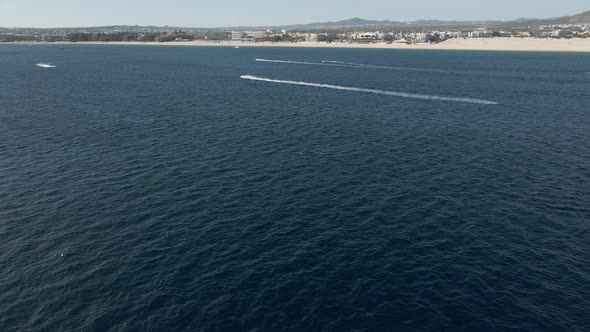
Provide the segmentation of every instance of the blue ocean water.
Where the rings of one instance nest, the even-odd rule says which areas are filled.
[[[552,53],[329,49],[46,45],[0,45],[0,331],[582,331],[590,329],[590,106],[590,54]],[[492,104],[432,99],[432,96],[484,100]],[[331,64],[353,63],[339,66],[258,61],[254,59]],[[55,68],[38,68],[37,63],[54,64]],[[241,79],[242,74],[270,80]],[[424,98],[404,97],[399,94],[428,95]]]

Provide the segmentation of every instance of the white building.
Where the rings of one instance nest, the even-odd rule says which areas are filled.
[[[310,33],[305,35],[305,41],[310,42],[316,42],[318,38],[318,35],[314,33]]]
[[[412,39],[413,39],[415,43],[425,43],[429,41],[429,39],[433,36],[429,33],[413,33],[412,35]]]
[[[243,38],[243,32],[237,31],[231,31],[231,39],[235,41],[244,39]]]
[[[557,38],[561,37],[565,35],[565,32],[562,30],[552,30],[554,31],[549,31],[543,32],[540,34],[544,37]]]
[[[367,40],[379,40],[382,38],[382,34],[379,32],[357,32],[352,35],[353,40],[354,39]]]
[[[530,32],[526,31],[522,32],[519,32],[515,35],[518,37],[524,38],[525,37],[530,37],[532,36]]]
[[[489,38],[493,37],[493,32],[488,30],[480,30],[478,31],[473,31],[468,33],[468,37],[471,38]]]
[[[251,41],[256,39],[265,37],[267,33],[264,31],[232,31],[231,34],[232,40],[237,41]]]

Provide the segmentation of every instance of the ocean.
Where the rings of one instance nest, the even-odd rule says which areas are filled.
[[[0,331],[590,331],[590,53],[563,53],[393,50],[366,49],[182,47],[95,45],[6,45],[0,46]]]

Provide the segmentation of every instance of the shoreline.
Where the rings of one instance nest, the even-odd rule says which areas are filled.
[[[475,39],[452,39],[436,44],[399,44],[373,43],[369,44],[339,43],[301,42],[296,43],[280,42],[245,42],[223,41],[202,41],[168,42],[164,43],[158,42],[16,42],[0,43],[0,45],[5,44],[51,44],[74,45],[124,45],[147,46],[184,46],[255,47],[293,47],[316,48],[380,49],[411,50],[460,50],[483,51],[528,51],[551,52],[585,52],[590,53],[590,39],[556,39],[495,37],[497,38]]]

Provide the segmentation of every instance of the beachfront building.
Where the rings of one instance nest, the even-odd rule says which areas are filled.
[[[440,41],[454,38],[458,38],[463,37],[463,33],[460,31],[444,31],[434,30],[429,33],[429,35],[426,39],[430,41]]]
[[[443,36],[446,38],[460,38],[464,36],[464,34],[460,31],[447,31],[442,33],[441,32],[441,36]]]
[[[541,34],[541,36],[551,38],[559,38],[564,36],[565,34],[566,33],[562,30],[555,30],[551,31],[543,31]]]
[[[514,34],[515,36],[521,38],[525,38],[532,37],[532,35],[530,31],[519,31]]]
[[[382,35],[381,33],[377,31],[378,32],[356,32],[352,34],[352,39],[363,40],[380,40],[382,39]]]
[[[317,42],[318,40],[318,34],[314,33],[307,33],[309,34],[305,34],[305,41],[308,42]]]
[[[415,44],[416,43],[425,43],[429,42],[430,38],[432,38],[432,34],[428,33],[424,33],[422,32],[420,33],[413,33],[411,36],[411,37]]]
[[[477,31],[473,31],[468,33],[468,37],[471,38],[489,38],[493,37],[493,31],[485,30],[479,30]]]
[[[243,40],[243,32],[239,31],[231,31],[231,39],[234,41],[239,41]]]
[[[231,37],[233,41],[252,41],[265,37],[268,33],[264,31],[232,31],[231,33]]]

